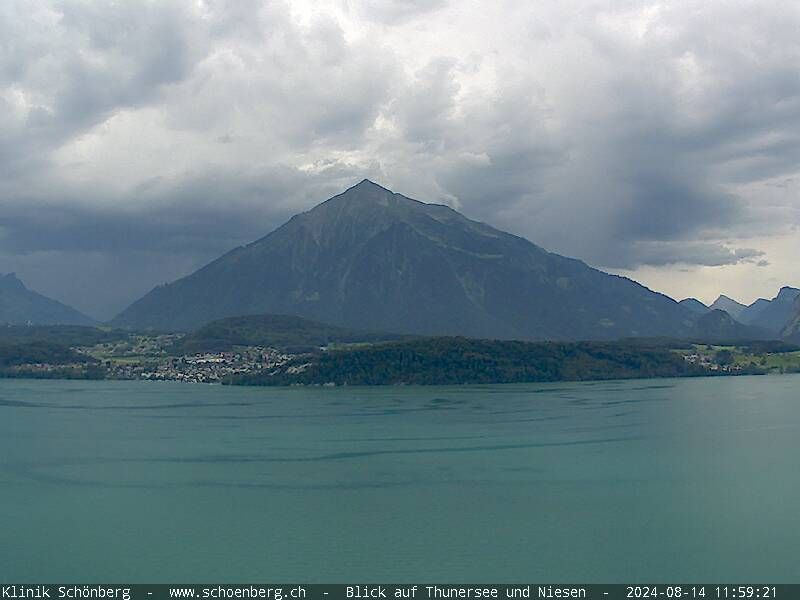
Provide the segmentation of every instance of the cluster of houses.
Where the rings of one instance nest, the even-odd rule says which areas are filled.
[[[705,353],[697,351],[692,353],[682,355],[687,362],[698,365],[709,371],[719,372],[734,373],[739,372],[743,370],[743,366],[730,360],[719,360],[717,353],[711,352]]]
[[[246,347],[234,351],[152,359],[146,358],[140,361],[120,361],[110,360],[106,361],[107,379],[118,379],[170,380],[197,383],[218,383],[231,376],[256,372],[265,369],[279,368],[288,362],[293,356],[271,348],[259,347]]]

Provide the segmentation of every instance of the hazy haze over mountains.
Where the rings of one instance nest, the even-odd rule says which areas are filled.
[[[153,290],[112,321],[119,326],[191,329],[218,318],[243,314],[274,313],[294,314],[341,326],[400,333],[453,334],[481,337],[536,339],[613,339],[621,337],[687,334],[692,325],[692,313],[668,297],[653,292],[631,280],[599,272],[580,261],[552,254],[524,239],[467,218],[447,206],[420,203],[366,180],[293,219],[261,239],[232,251],[189,276]]]

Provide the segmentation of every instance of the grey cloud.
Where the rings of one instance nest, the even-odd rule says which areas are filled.
[[[764,252],[749,248],[731,248],[724,244],[711,242],[640,242],[632,245],[631,251],[636,257],[635,262],[656,266],[683,264],[709,266],[721,266],[738,264],[744,262],[762,264],[764,260],[756,261],[764,256]],[[611,265],[621,268],[629,267],[627,260],[625,264]]]
[[[258,138],[273,145],[271,152],[304,150],[318,146],[353,147],[361,141],[364,132],[374,121],[384,103],[388,101],[398,69],[390,52],[359,42],[348,43],[340,26],[331,19],[320,17],[304,28],[292,21],[288,10],[274,9],[265,14],[255,11],[247,22],[247,28],[258,26],[261,35],[250,38],[230,23],[226,27],[226,36],[218,46],[208,40],[207,56],[182,86],[174,89],[165,102],[164,109],[169,126],[179,130],[208,131],[217,126],[234,128],[225,135],[242,139]]]
[[[433,151],[441,150],[448,144],[446,139],[450,134],[452,113],[456,105],[455,98],[459,88],[454,72],[456,60],[442,57],[432,61],[416,73],[413,80],[409,81],[391,106],[390,113],[403,128],[405,141],[430,146]]]
[[[102,207],[75,199],[42,209],[41,203],[35,199],[25,199],[7,207],[0,218],[0,227],[5,233],[0,238],[0,251],[9,254],[62,251],[71,252],[158,252],[182,255],[215,255],[262,236],[285,221],[302,207],[308,207],[338,192],[337,180],[351,182],[357,175],[346,168],[333,164],[326,169],[324,178],[307,174],[288,167],[272,168],[262,172],[228,171],[184,174],[180,179],[155,178],[137,187],[132,196]]]
[[[389,25],[396,25],[441,9],[448,4],[447,0],[362,0],[357,4],[360,14],[366,19]]]
[[[549,98],[549,104],[561,118],[556,135],[568,145],[566,162],[525,160],[529,168],[496,169],[494,160],[482,168],[477,188],[465,183],[472,173],[458,173],[444,186],[469,205],[494,192],[505,199],[492,205],[507,207],[499,216],[508,228],[533,237],[552,249],[582,257],[595,265],[634,268],[643,264],[660,265],[681,262],[704,264],[727,264],[741,260],[737,255],[704,247],[705,252],[687,253],[680,244],[660,244],[658,253],[636,252],[641,244],[712,238],[733,231],[745,235],[752,230],[753,210],[731,191],[731,185],[797,171],[800,160],[800,82],[797,74],[800,45],[787,23],[800,24],[797,5],[784,4],[768,12],[750,3],[745,11],[719,5],[688,13],[680,2],[661,9],[651,30],[638,41],[579,25],[583,43],[589,43],[596,54],[586,66],[564,64],[577,69],[568,85],[578,91],[585,75],[596,92],[584,98],[568,95],[569,109],[558,105],[565,97]],[[610,77],[595,77],[591,67],[612,65]],[[698,65],[697,80],[686,74],[687,65]],[[542,140],[531,139],[532,148],[542,150]],[[635,3],[606,11],[636,9]],[[747,42],[731,37],[730,30],[736,30]],[[561,27],[568,38],[569,16]],[[771,227],[780,229],[782,222],[772,218]],[[751,19],[765,11],[769,16]]]
[[[694,173],[688,173],[684,170],[675,170],[662,166],[660,170],[638,169],[623,182],[628,189],[627,202],[620,205],[616,229],[617,239],[649,239],[656,240],[685,239],[708,227],[725,228],[742,215],[742,204],[735,198],[716,189]]]
[[[138,4],[68,3],[51,8],[43,3],[31,3],[12,0],[0,11],[0,36],[7,40],[11,51],[0,55],[0,69],[3,88],[14,90],[22,105],[17,111],[16,123],[9,124],[16,141],[39,142],[39,149],[51,148],[73,135],[106,119],[111,111],[138,105],[154,99],[161,86],[178,81],[188,74],[199,54],[191,49],[187,36],[194,23],[173,4]]]

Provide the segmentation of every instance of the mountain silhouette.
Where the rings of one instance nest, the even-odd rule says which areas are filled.
[[[0,275],[0,324],[21,325],[29,324],[36,325],[51,325],[55,324],[76,325],[91,325],[95,322],[89,317],[66,305],[28,289],[14,273]]]
[[[418,202],[367,180],[299,215],[259,240],[233,250],[190,275],[172,283],[155,288],[111,321],[117,326],[169,330],[191,330],[218,318],[264,313],[291,314],[355,329],[404,333],[540,340],[595,339],[688,334],[696,315],[667,296],[652,291],[627,278],[606,274],[580,261],[550,253],[527,240],[469,219],[447,206]]]

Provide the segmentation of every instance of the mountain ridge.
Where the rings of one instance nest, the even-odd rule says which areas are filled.
[[[237,346],[258,346],[269,347],[289,352],[305,352],[332,345],[341,345],[357,343],[372,343],[400,339],[404,337],[393,334],[350,330],[290,315],[259,314],[229,317],[211,322],[184,337],[174,344],[171,351],[186,354],[230,351]]]
[[[773,299],[759,298],[747,306],[725,295],[720,295],[714,303],[710,305],[709,310],[721,309],[725,311],[742,324],[768,331],[775,335],[779,335],[782,329],[791,315],[793,302],[800,294],[800,289],[789,286],[782,286]],[[681,303],[688,303],[691,299],[686,299]]]
[[[11,325],[24,325],[28,324],[39,325],[92,325],[97,324],[94,320],[71,307],[27,288],[23,282],[13,272],[0,276],[0,324]]]

